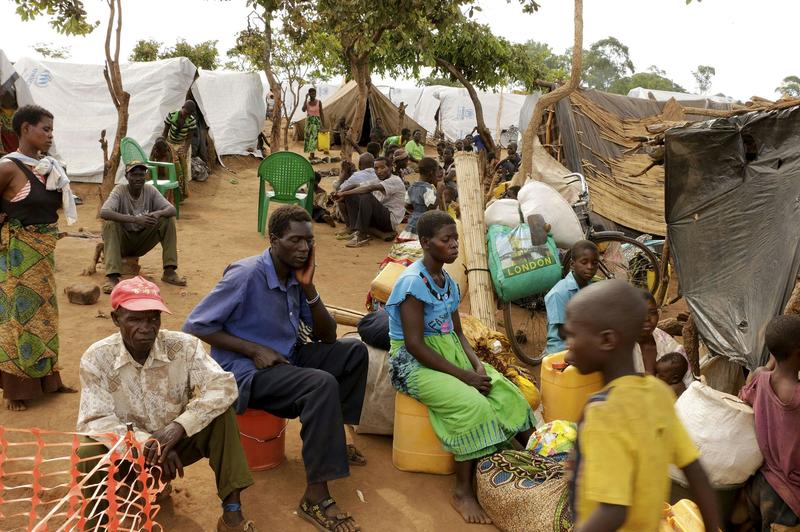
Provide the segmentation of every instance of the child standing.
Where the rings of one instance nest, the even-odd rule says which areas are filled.
[[[592,241],[582,240],[575,243],[571,248],[570,272],[549,291],[545,297],[545,303],[548,321],[548,333],[545,351],[548,355],[566,350],[566,345],[561,329],[565,321],[566,308],[569,301],[581,289],[588,285],[598,270],[599,264],[599,252],[597,246]]]
[[[768,532],[773,524],[791,527],[800,525],[800,432],[800,382],[797,377],[800,370],[800,317],[793,315],[775,317],[768,325],[765,333],[767,346],[775,361],[775,368],[771,371],[759,369],[754,372],[754,377],[740,392],[739,397],[754,408],[757,441],[764,458],[764,464],[751,480],[746,492],[751,520],[756,531]]]
[[[439,166],[436,160],[430,157],[425,157],[419,163],[418,168],[420,179],[412,184],[408,189],[406,197],[406,203],[411,206],[411,214],[404,231],[400,238],[407,240],[417,239],[417,232],[416,228],[417,222],[424,213],[437,207],[440,199],[437,193],[437,178]]]
[[[658,529],[664,503],[669,498],[670,482],[667,469],[671,463],[682,469],[689,483],[693,498],[702,513],[706,531],[719,531],[719,521],[715,495],[698,459],[699,453],[674,411],[674,395],[664,383],[652,376],[636,374],[632,356],[633,347],[640,334],[646,313],[646,304],[637,288],[621,280],[609,280],[596,283],[579,292],[569,303],[563,329],[569,348],[567,359],[583,374],[602,372],[605,387],[590,398],[583,411],[575,450],[573,488],[576,532],[611,531],[654,532]]]
[[[451,502],[467,523],[491,523],[476,498],[473,486],[477,459],[509,447],[513,437],[527,443],[534,421],[533,413],[519,389],[489,365],[479,360],[463,333],[458,311],[460,296],[458,286],[443,268],[444,263],[453,263],[458,255],[458,235],[455,221],[443,211],[430,211],[419,217],[418,230],[424,256],[405,270],[397,280],[385,308],[389,316],[390,354],[390,374],[393,387],[428,406],[431,424],[444,449],[454,454],[456,462],[456,483]]]

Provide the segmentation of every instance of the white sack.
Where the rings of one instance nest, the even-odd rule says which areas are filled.
[[[569,249],[578,241],[585,237],[579,221],[574,211],[567,201],[552,187],[544,183],[536,181],[529,181],[520,190],[517,196],[525,219],[534,214],[539,214],[544,218],[545,222],[551,225],[551,232],[558,248]]]
[[[701,452],[700,460],[713,487],[718,488],[730,487],[742,484],[762,466],[763,458],[757,442],[752,408],[736,397],[713,389],[707,385],[696,381],[680,396],[675,405],[676,413],[684,425],[690,437]],[[670,466],[670,477],[684,486],[688,483],[682,472],[674,466]]]
[[[517,227],[520,223],[520,203],[516,199],[504,198],[492,202],[485,210],[484,218],[486,226],[493,225],[503,225],[509,227]]]
[[[368,375],[360,422],[355,428],[356,433],[363,434],[393,435],[394,427],[395,396],[396,392],[390,381],[389,372],[388,352],[366,344],[369,356]],[[345,333],[346,337],[361,339],[357,332]]]

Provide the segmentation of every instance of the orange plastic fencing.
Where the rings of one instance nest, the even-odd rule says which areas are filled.
[[[163,529],[154,519],[160,507],[155,503],[156,496],[164,487],[157,479],[159,472],[157,467],[145,467],[142,445],[134,439],[130,430],[123,439],[113,434],[92,435],[34,429],[15,429],[0,426],[0,530],[9,532],[16,531],[48,532],[66,530],[154,531]],[[100,454],[85,456],[96,447]],[[85,435],[96,441],[86,441]],[[98,442],[107,446],[97,448]],[[81,473],[79,467],[86,471],[85,475]],[[96,462],[90,470],[86,468]]]

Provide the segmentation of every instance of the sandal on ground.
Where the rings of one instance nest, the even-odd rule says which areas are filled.
[[[367,246],[371,240],[371,237],[368,235],[363,236],[356,234],[351,240],[346,243],[346,247],[351,248],[357,248]]]
[[[334,237],[338,240],[348,240],[352,239],[354,232],[349,230],[345,230],[338,232],[337,232]]]
[[[174,270],[171,274],[163,273],[161,280],[166,283],[174,285],[183,287],[187,285],[187,281],[185,277],[180,277]]]
[[[218,520],[216,531],[219,532],[256,532],[256,528],[254,522],[251,520],[243,520],[239,525],[235,526],[231,526],[227,524],[221,515]]]
[[[345,523],[350,522],[354,525],[356,531],[362,530],[354,521],[351,515],[347,512],[342,512],[332,516],[326,514],[327,509],[336,503],[334,499],[329,497],[319,503],[312,505],[306,501],[302,501],[297,511],[298,516],[312,524],[318,530],[324,532],[339,532],[339,527]]]
[[[111,283],[110,281],[106,281],[103,285],[102,288],[102,292],[105,294],[111,294],[111,293],[116,285],[116,283]]]
[[[352,444],[347,444],[347,457],[349,465],[360,466],[364,466],[367,464],[367,460],[365,456]]]

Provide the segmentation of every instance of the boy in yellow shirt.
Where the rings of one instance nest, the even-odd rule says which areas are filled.
[[[578,292],[569,304],[563,329],[569,351],[567,358],[583,374],[600,371],[606,386],[591,398],[584,409],[576,448],[573,494],[577,532],[621,531],[642,532],[657,531],[664,503],[668,500],[670,489],[668,466],[672,463],[684,470],[693,498],[700,508],[708,532],[720,530],[715,496],[698,459],[699,453],[674,412],[674,395],[667,385],[652,376],[637,374],[634,369],[632,353],[646,316],[647,306],[638,289],[621,280],[610,280],[593,284]]]

